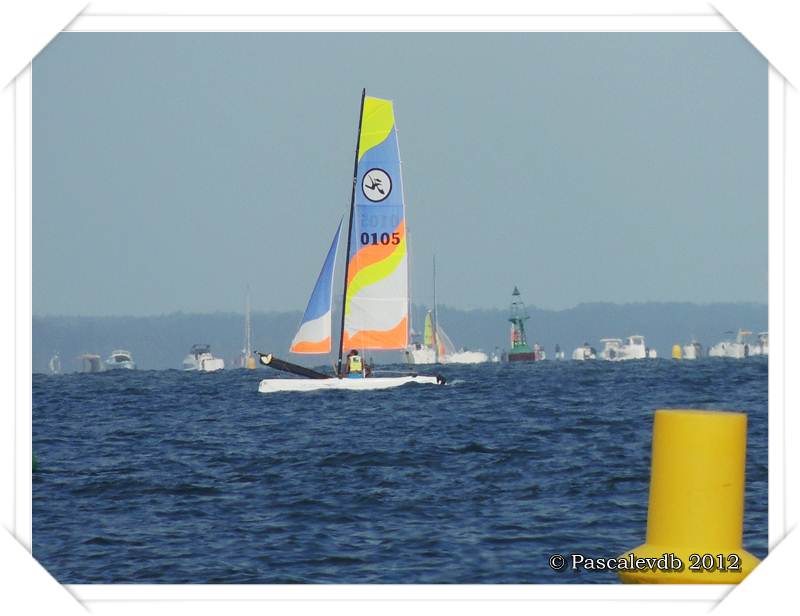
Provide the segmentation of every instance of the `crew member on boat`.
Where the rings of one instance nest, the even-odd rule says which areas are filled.
[[[371,372],[370,368],[359,354],[357,350],[353,349],[347,354],[347,361],[345,365],[345,375],[349,378],[363,378],[371,376]]]

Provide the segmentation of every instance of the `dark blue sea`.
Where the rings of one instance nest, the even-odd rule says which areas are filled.
[[[653,412],[658,408],[682,407],[745,411],[749,415],[744,547],[762,559],[767,551],[767,359],[740,360],[597,362],[546,362],[438,368],[449,379],[446,387],[411,385],[387,391],[258,394],[258,380],[276,372],[233,370],[207,374],[172,371],[125,371],[33,377],[33,447],[40,466],[33,479],[33,554],[61,583],[617,583],[616,574],[606,572],[554,573],[548,566],[549,554],[578,552],[595,557],[613,557],[645,541]]]

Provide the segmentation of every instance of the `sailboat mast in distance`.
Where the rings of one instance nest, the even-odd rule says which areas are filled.
[[[432,334],[434,350],[434,356],[436,364],[440,363],[439,353],[438,332],[437,330],[438,326],[438,312],[436,298],[436,259],[434,253],[433,258],[433,313]]]
[[[249,285],[247,285],[246,290],[245,321],[245,343],[243,367],[247,369],[256,369],[256,361],[252,351],[252,339],[251,316],[250,293]]]

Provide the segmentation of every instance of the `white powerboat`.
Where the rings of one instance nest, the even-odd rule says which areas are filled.
[[[623,359],[622,352],[622,339],[614,338],[608,338],[599,340],[604,344],[604,348],[600,351],[600,359],[608,361],[618,361]]]
[[[129,351],[120,349],[117,349],[112,351],[110,355],[105,362],[105,370],[122,369],[135,369],[136,366]]]
[[[739,359],[747,358],[750,354],[750,345],[746,341],[747,337],[753,333],[743,329],[739,329],[737,333],[735,341],[723,341],[716,344],[710,348],[708,353],[709,357],[721,357]]]
[[[692,360],[701,358],[703,356],[703,352],[702,345],[698,342],[696,340],[692,340],[689,344],[682,346],[682,359]]]
[[[100,355],[90,353],[86,353],[79,356],[82,365],[81,372],[92,373],[102,372],[104,368],[104,365]]]
[[[185,357],[182,363],[182,369],[185,371],[190,371],[211,372],[224,369],[224,360],[220,358],[215,358],[211,352],[210,345],[204,344],[196,344],[192,346],[189,354]]]
[[[757,334],[757,343],[750,346],[750,355],[757,356],[768,356],[769,354],[768,332],[761,332]]]
[[[655,359],[657,356],[657,351],[646,346],[644,337],[640,335],[632,335],[627,338],[627,342],[623,346],[623,350],[625,355],[625,359]]]
[[[581,346],[575,349],[572,354],[572,359],[580,361],[588,360],[592,360],[596,359],[597,355],[597,351],[586,342]]]
[[[627,338],[624,345],[622,339],[610,338],[601,340],[605,345],[600,355],[601,359],[612,361],[618,361],[636,359],[656,358],[657,352],[653,349],[647,349],[644,337],[640,335],[632,335]]]

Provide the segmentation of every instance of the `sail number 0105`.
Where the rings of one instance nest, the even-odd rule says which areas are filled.
[[[364,232],[360,234],[360,240],[362,245],[376,245],[380,244],[385,245],[397,245],[401,242],[400,234],[396,232],[390,234],[386,232],[380,234]]]

